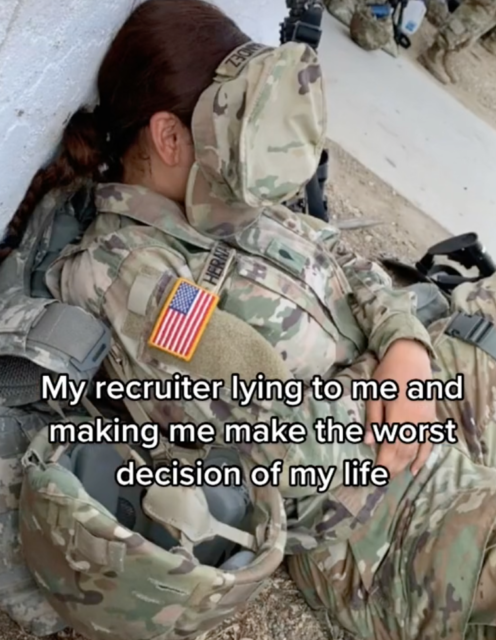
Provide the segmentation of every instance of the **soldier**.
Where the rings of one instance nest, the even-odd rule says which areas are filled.
[[[492,0],[465,0],[453,13],[448,20],[440,29],[433,44],[419,58],[419,62],[437,79],[444,84],[454,83],[458,82],[458,76],[454,67],[454,62],[456,54],[471,47],[482,38],[481,43],[489,52],[496,52],[496,38],[494,29],[496,25],[496,2]]]
[[[80,243],[68,247],[49,269],[46,282],[55,297],[88,310],[112,327],[112,365],[120,379],[170,379],[176,374],[188,374],[194,379],[225,381],[217,397],[142,401],[141,408],[155,422],[208,422],[216,427],[218,445],[224,445],[224,424],[299,423],[307,429],[303,440],[228,443],[239,450],[247,466],[282,464],[278,487],[286,500],[291,573],[311,607],[321,608],[356,636],[414,640],[437,636],[457,640],[480,637],[495,627],[496,583],[494,579],[496,503],[495,364],[496,277],[460,287],[453,298],[453,314],[426,329],[417,318],[415,297],[407,291],[392,290],[390,278],[376,265],[347,251],[334,227],[297,214],[278,204],[295,194],[317,169],[326,133],[326,112],[321,70],[312,49],[292,42],[274,50],[251,42],[216,8],[202,1],[149,0],[137,8],[116,36],[97,77],[100,103],[96,112],[79,111],[66,126],[60,158],[36,176],[10,227],[4,255],[14,248],[36,201],[51,188],[87,176],[101,181],[96,190],[97,216]],[[375,443],[368,429],[365,439],[333,439],[324,433],[330,420],[339,424],[374,422],[429,424],[439,439]],[[56,504],[43,522],[31,515],[28,502],[21,514],[30,531],[27,553],[36,575],[45,575],[45,590],[56,589],[66,559],[59,553],[49,568],[50,553],[39,553],[35,536],[57,516]],[[84,611],[93,618],[99,610],[100,592],[114,575],[103,573],[88,583],[78,578],[78,597],[59,595],[56,605],[74,620]],[[433,378],[444,381],[465,375],[464,389],[437,399],[407,397],[406,387],[413,380],[421,387]],[[365,400],[350,393],[353,380],[396,381],[400,393],[387,399]],[[302,381],[303,394],[292,404],[262,390],[265,380]],[[363,478],[373,462],[389,471],[392,480],[349,484],[342,472],[346,464]],[[296,465],[325,474],[331,481],[325,491],[289,476]],[[156,603],[143,597],[140,612],[173,625],[179,613],[175,604],[157,612]],[[235,377],[258,383],[258,391],[237,399],[233,393]],[[458,443],[438,434],[450,417],[458,424]],[[190,619],[218,601],[204,601],[200,592]],[[312,380],[330,382],[330,389],[311,392]],[[241,590],[234,599],[218,597],[230,609],[243,599]],[[96,538],[83,541],[94,555],[101,551]],[[341,382],[344,392],[332,393],[334,381]],[[485,343],[471,340],[479,328]],[[67,557],[79,571],[85,564]],[[138,617],[129,617],[130,635]],[[107,618],[119,603],[111,600]],[[110,637],[101,628],[93,637]],[[324,437],[316,438],[319,423]],[[179,587],[184,576],[176,571]]]

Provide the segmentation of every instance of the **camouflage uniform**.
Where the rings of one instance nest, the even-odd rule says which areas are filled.
[[[434,377],[445,381],[463,373],[465,393],[463,402],[437,401],[437,419],[442,422],[451,417],[458,424],[456,445],[436,445],[428,462],[415,479],[406,471],[389,485],[386,491],[370,487],[350,490],[340,486],[340,496],[329,496],[317,526],[318,536],[328,541],[312,552],[292,556],[289,561],[290,574],[299,586],[310,606],[316,609],[325,608],[342,627],[362,638],[414,639],[439,638],[478,640],[496,638],[496,532],[494,526],[496,511],[496,363],[484,351],[444,334],[447,320],[439,320],[429,327],[437,358],[433,366]],[[496,275],[475,285],[463,285],[456,290],[452,302],[453,310],[479,313],[496,323]],[[350,380],[370,377],[377,362],[373,354],[364,354],[356,363],[337,376],[349,388]],[[363,421],[365,410],[363,403],[350,403],[349,421]]]
[[[465,0],[440,29],[432,46],[418,59],[439,81],[445,84],[452,82],[457,82],[457,75],[453,65],[456,53],[472,46],[485,34],[494,29],[496,25],[496,2],[492,0]],[[490,50],[494,45],[494,34],[489,39],[484,41],[484,46]]]
[[[309,434],[304,444],[237,444],[247,466],[283,460],[280,490],[287,503],[290,571],[311,606],[324,608],[347,629],[364,637],[407,639],[485,637],[494,620],[495,584],[491,581],[493,524],[496,519],[496,467],[491,432],[495,420],[494,363],[480,351],[445,336],[443,320],[427,331],[415,315],[415,295],[391,288],[390,278],[378,266],[345,250],[336,229],[276,204],[301,186],[317,167],[325,126],[318,92],[302,103],[321,78],[316,64],[275,84],[283,69],[258,83],[259,91],[246,92],[260,76],[247,72],[244,83],[213,87],[200,101],[194,116],[192,130],[198,159],[192,170],[184,208],[142,187],[114,184],[99,185],[96,195],[99,215],[79,246],[69,248],[47,274],[47,284],[56,298],[81,306],[111,324],[113,335],[113,359],[126,379],[169,379],[175,373],[190,374],[193,378],[226,381],[216,400],[142,402],[147,414],[156,422],[209,422],[216,427],[220,445],[225,422],[301,422]],[[364,444],[318,444],[312,427],[317,419],[331,416],[340,423],[365,420],[363,403],[352,401],[347,391],[338,401],[317,401],[307,388],[302,404],[295,407],[280,401],[256,398],[246,407],[231,399],[230,386],[233,373],[252,381],[261,373],[268,379],[311,381],[316,374],[328,379],[339,377],[347,389],[350,376],[369,376],[392,342],[402,338],[418,340],[432,353],[435,375],[447,380],[457,372],[467,372],[465,401],[439,405],[439,419],[453,415],[462,430],[460,446],[436,445],[426,466],[415,479],[407,470],[386,488],[344,486],[342,467],[345,459],[374,460],[377,451]],[[188,363],[149,345],[149,339],[164,302],[179,276],[219,293],[221,297],[192,359]],[[337,466],[329,492],[319,495],[314,487],[289,485],[288,467],[292,465]],[[495,278],[473,288],[460,290],[455,304],[495,313]],[[282,104],[278,98],[300,118],[281,117]],[[309,49],[295,49],[304,60],[311,56]],[[468,621],[482,626],[464,633]],[[209,268],[221,262],[214,279]],[[263,96],[254,105],[246,96]]]
[[[448,6],[447,0],[427,0],[426,3],[427,11],[426,16],[430,23],[437,28],[441,27],[448,21],[450,16],[450,12]]]

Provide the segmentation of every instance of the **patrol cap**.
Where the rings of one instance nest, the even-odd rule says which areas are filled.
[[[322,73],[315,51],[306,45],[292,42],[276,48],[250,42],[233,51],[218,67],[213,83],[201,96],[193,114],[192,129],[196,158],[189,178],[186,199],[186,214],[191,225],[204,234],[216,238],[226,238],[241,231],[256,221],[264,207],[278,204],[296,195],[316,172],[326,137],[327,115]]]

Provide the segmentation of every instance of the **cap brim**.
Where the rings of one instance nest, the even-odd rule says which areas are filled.
[[[219,195],[214,190],[222,188],[218,185],[214,186],[205,177],[199,165],[195,163],[191,171],[188,182],[185,205],[188,220],[193,227],[204,235],[220,239],[231,237],[243,231],[256,222],[262,212],[262,208],[252,208],[242,203],[229,201],[227,194]]]

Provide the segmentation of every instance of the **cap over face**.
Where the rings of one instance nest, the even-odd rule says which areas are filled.
[[[192,129],[196,158],[189,177],[186,199],[186,214],[192,226],[206,235],[220,239],[235,235],[255,222],[265,207],[276,205],[295,196],[316,172],[325,141],[327,118],[322,72],[315,52],[307,45],[291,42],[275,49],[251,42],[234,50],[218,67],[213,83],[201,96],[193,114]]]

